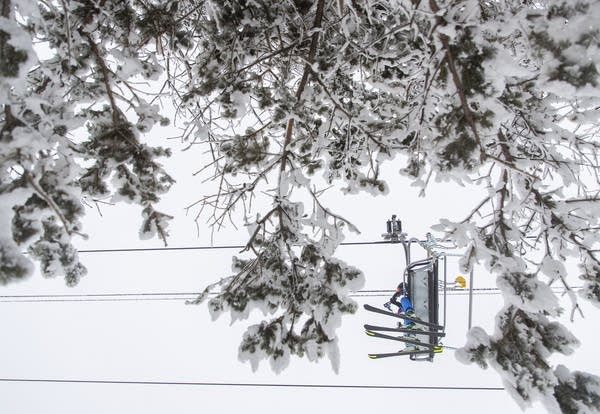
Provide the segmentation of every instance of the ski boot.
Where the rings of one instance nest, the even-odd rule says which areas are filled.
[[[427,348],[412,344],[408,344],[402,349],[398,351],[401,352],[411,352],[420,351],[427,350],[425,349]]]
[[[407,324],[403,322],[398,322],[397,327],[400,328],[406,329],[417,330],[419,329],[415,323],[411,321],[410,320]]]
[[[418,330],[417,326],[415,322],[408,320],[403,321],[405,322],[398,322],[398,328],[411,329]],[[406,316],[413,317],[414,319],[415,315],[415,314],[413,310],[412,309],[405,312]]]

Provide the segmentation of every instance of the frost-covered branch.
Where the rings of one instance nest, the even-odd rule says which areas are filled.
[[[447,34],[441,33],[440,38],[445,54],[445,60],[448,66],[457,93],[459,97],[462,111],[465,118],[481,152],[481,157],[485,157],[486,154],[479,136],[478,128],[474,120],[472,112],[467,99],[465,88],[457,69],[454,57]],[[431,10],[434,14],[438,14],[440,10],[436,0],[429,0]],[[437,20],[437,24],[445,24],[443,17],[439,17]]]
[[[29,259],[15,260],[25,250],[40,263],[44,276],[64,275],[69,285],[75,284],[85,272],[70,238],[82,234],[80,220],[85,212],[81,201],[86,197],[129,201],[142,205],[144,220],[140,234],[145,237],[156,233],[166,241],[166,224],[170,216],[155,210],[154,206],[173,181],[155,160],[168,155],[170,151],[141,144],[138,134],[149,130],[154,123],[166,121],[158,113],[158,107],[151,107],[131,88],[130,95],[118,94],[116,84],[137,75],[151,79],[161,69],[143,44],[135,43],[143,29],[143,19],[137,21],[135,16],[140,10],[128,2],[103,0],[93,4],[63,1],[52,3],[29,1],[14,3],[3,1],[0,23],[0,99],[3,115],[0,119],[2,149],[0,153],[0,203],[10,209],[2,212],[2,229],[8,229],[0,242],[5,253],[0,258],[0,267],[11,270],[0,278],[22,277],[32,271],[30,266],[16,268],[14,263],[27,263]],[[37,57],[34,42],[39,42],[48,50],[43,59]],[[71,132],[82,131],[82,126],[88,129],[70,140]],[[116,96],[126,101],[127,107],[120,107]]]

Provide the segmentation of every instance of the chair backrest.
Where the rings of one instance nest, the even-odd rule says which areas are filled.
[[[407,277],[407,287],[408,295],[412,302],[416,317],[426,322],[439,324],[438,267],[438,258],[429,258],[408,264],[406,275]],[[417,335],[417,339],[434,345],[438,343],[437,338],[424,335]],[[426,354],[424,359],[429,359],[433,358],[433,353],[428,356]]]

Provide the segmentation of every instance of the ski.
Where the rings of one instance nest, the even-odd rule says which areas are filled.
[[[396,313],[378,308],[367,304],[365,304],[363,309],[373,312],[395,317],[398,318],[412,321],[421,325],[427,326],[433,329],[440,330],[444,328],[443,326],[431,323],[412,317],[407,316],[403,313]]]
[[[444,350],[441,348],[436,348],[432,350],[422,350],[406,351],[402,351],[390,353],[371,353],[367,355],[371,359],[380,359],[390,357],[410,355],[421,355],[435,353],[440,353]]]
[[[420,346],[432,349],[440,346],[438,345],[431,344],[424,342],[420,341],[411,337],[403,336],[398,337],[384,334],[367,330],[366,334],[370,336],[379,338],[388,339],[399,341],[417,346]]]
[[[409,333],[413,333],[416,335],[427,335],[431,337],[444,337],[446,333],[440,332],[430,331],[424,330],[417,328],[410,329],[397,327],[398,328],[378,326],[366,324],[365,323],[364,328],[369,331],[383,331],[392,332]]]

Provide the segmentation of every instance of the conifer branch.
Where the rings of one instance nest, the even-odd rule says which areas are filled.
[[[62,223],[64,229],[67,234],[71,235],[72,231],[69,222],[66,218],[58,205],[54,201],[50,195],[41,187],[31,175],[27,170],[24,174],[24,176],[28,183],[32,186],[35,191],[46,203],[59,219]]]
[[[11,0],[2,0],[2,6],[0,10],[0,14],[2,17],[9,18],[10,14],[11,4]]]
[[[440,37],[445,53],[445,58],[452,77],[452,79],[459,97],[463,114],[469,126],[479,148],[481,161],[485,160],[487,155],[478,131],[473,114],[469,106],[464,87],[459,73],[455,63],[455,59],[452,53],[447,34],[441,34]],[[429,0],[431,10],[437,14],[440,10],[436,0]],[[442,24],[444,18],[438,15],[437,20],[438,24]]]
[[[110,71],[101,55],[97,45],[89,33],[85,33],[88,43],[93,53],[96,58],[97,64],[100,66],[107,95],[109,99],[110,105],[112,109],[112,117],[114,125],[117,126],[120,122],[119,115],[119,111],[110,83]]]
[[[64,13],[64,17],[66,29],[68,54],[69,60],[71,60],[72,56],[72,43],[71,24],[68,7],[66,1],[64,0],[60,0],[63,8]],[[69,64],[71,63],[70,61]]]
[[[325,0],[318,0],[312,31],[313,31],[308,56],[305,63],[303,73],[295,95],[297,100],[300,101],[312,70],[312,66],[316,55],[324,11]],[[288,149],[292,136],[294,124],[294,119],[290,118],[287,123],[284,141],[282,148],[280,172],[285,170],[288,154]]]

